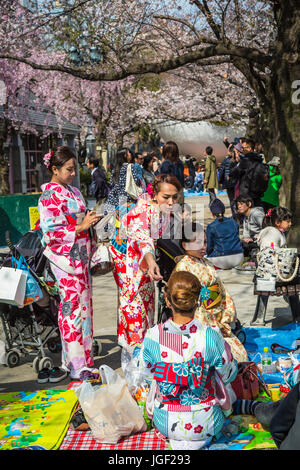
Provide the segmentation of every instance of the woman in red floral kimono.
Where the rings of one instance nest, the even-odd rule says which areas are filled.
[[[96,223],[99,219],[94,212],[89,212],[85,216],[86,206],[83,197],[78,189],[70,185],[75,175],[76,169],[76,157],[68,147],[63,146],[44,156],[44,162],[52,174],[51,181],[41,187],[43,192],[39,200],[40,227],[43,233],[44,254],[51,261],[51,268],[58,284],[61,301],[58,316],[58,321],[62,343],[62,369],[54,371],[52,382],[61,380],[66,375],[66,371],[70,371],[70,375],[73,380],[79,378],[81,372],[93,366],[92,343],[93,336],[92,295],[91,279],[89,273],[89,259],[96,245],[89,235],[89,228]]]
[[[163,279],[155,260],[156,240],[162,236],[169,224],[170,216],[174,203],[176,203],[181,186],[177,178],[171,175],[162,175],[157,175],[151,186],[151,190],[147,193],[142,195],[133,209],[123,216],[120,230],[117,237],[110,246],[111,254],[115,265],[114,276],[119,291],[118,334],[118,342],[130,355],[136,345],[140,345],[143,341],[146,331],[153,326],[155,309],[154,298],[154,282]],[[119,250],[117,246],[124,247],[126,241],[126,250]]]

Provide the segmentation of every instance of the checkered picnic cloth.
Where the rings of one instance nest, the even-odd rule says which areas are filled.
[[[133,435],[127,438],[123,438],[119,443],[113,445],[100,443],[95,439],[90,431],[76,431],[69,429],[60,447],[60,450],[168,450],[168,442],[159,438],[155,430],[155,429],[145,432]]]

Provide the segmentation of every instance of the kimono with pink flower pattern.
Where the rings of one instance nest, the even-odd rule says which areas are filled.
[[[43,243],[45,247],[45,254],[51,262],[51,268],[57,281],[61,300],[58,315],[58,322],[62,343],[62,364],[70,370],[79,370],[83,367],[91,367],[93,363],[92,347],[93,329],[92,286],[89,271],[89,260],[96,247],[95,241],[91,239],[88,230],[76,235],[76,224],[82,220],[85,214],[86,206],[83,197],[77,188],[70,186],[65,187],[56,183],[51,182],[42,186],[42,194],[38,203],[40,218],[40,226],[43,233]]]
[[[118,236],[120,242],[126,240],[127,250],[125,254],[117,250],[115,246],[110,245],[110,250],[114,263],[114,276],[119,292],[118,331],[118,343],[131,354],[135,346],[141,344],[147,329],[153,327],[155,310],[154,297],[154,284],[147,272],[147,264],[145,260],[145,254],[152,253],[155,257],[156,243],[157,239],[161,237],[169,224],[169,214],[161,213],[157,204],[156,205],[147,193],[140,197],[136,206],[127,213],[122,219],[120,232]]]

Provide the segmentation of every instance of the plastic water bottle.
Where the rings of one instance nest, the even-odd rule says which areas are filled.
[[[262,359],[262,373],[265,374],[263,373],[267,374],[271,372],[272,368],[272,356],[269,352],[269,351],[268,347],[265,347],[263,353],[261,357]]]

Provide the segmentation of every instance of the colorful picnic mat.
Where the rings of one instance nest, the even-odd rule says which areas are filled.
[[[15,448],[26,447],[34,445],[47,450],[54,450],[59,448],[69,426],[69,422],[77,405],[78,401],[76,396],[73,390],[43,390],[45,391],[27,392],[20,392],[0,394],[0,450],[9,450]]]
[[[132,435],[126,438],[121,439],[119,443],[113,445],[100,443],[95,439],[90,431],[76,431],[69,429],[60,447],[60,450],[168,450],[168,445],[167,441],[160,439],[157,435],[155,430],[153,429],[149,431]]]
[[[254,360],[256,363],[260,362],[260,358],[259,354],[263,353],[264,347],[268,347],[272,357],[273,361],[277,360],[281,356],[285,356],[285,354],[273,354],[270,347],[273,342],[289,348],[293,348],[296,339],[300,338],[300,324],[290,323],[290,324],[277,328],[245,328],[244,330],[246,334],[246,341],[244,345],[247,351],[250,360]],[[278,383],[284,384],[284,375],[280,372],[276,372],[271,374],[264,374],[264,381],[269,384]]]

